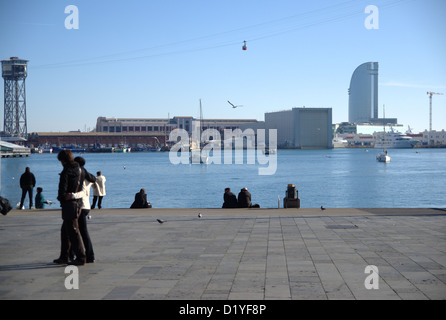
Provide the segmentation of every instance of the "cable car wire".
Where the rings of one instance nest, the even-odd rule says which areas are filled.
[[[363,8],[358,9],[357,0],[350,0],[348,1],[318,9],[256,24],[213,34],[157,45],[150,47],[99,56],[95,57],[79,59],[56,63],[45,64],[33,66],[34,69],[46,69],[72,67],[76,67],[89,65],[131,61],[203,51],[232,46],[242,43],[241,42],[238,35],[242,32],[246,33],[253,29],[252,35],[245,40],[242,48],[246,48],[246,42],[251,42],[258,41],[290,33],[320,25],[347,20],[355,16],[364,14]],[[187,45],[209,39],[214,40],[232,34],[239,39],[219,42],[212,44],[205,44],[191,48],[179,49],[174,49],[183,45]],[[394,7],[402,3],[416,0],[391,0],[379,5],[382,8]],[[128,57],[140,52],[151,51],[164,48],[173,48],[174,50]],[[118,58],[125,54],[127,57]],[[258,30],[268,28],[266,31]],[[272,29],[276,26],[276,31]]]

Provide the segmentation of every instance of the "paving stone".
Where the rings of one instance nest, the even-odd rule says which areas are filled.
[[[427,209],[326,209],[322,215],[320,209],[302,209],[297,210],[275,209],[199,209],[204,218],[198,219],[193,209],[151,209],[143,212],[126,209],[102,209],[88,221],[97,262],[79,267],[79,289],[67,289],[65,267],[51,263],[59,255],[60,241],[60,212],[56,210],[13,210],[6,216],[0,216],[0,299],[20,299],[79,300],[83,299],[104,300],[224,300],[353,299],[404,300],[423,299],[446,300],[446,216],[441,210]],[[365,268],[370,265],[378,267],[379,289],[365,289]],[[168,222],[161,225],[155,220],[161,217]]]

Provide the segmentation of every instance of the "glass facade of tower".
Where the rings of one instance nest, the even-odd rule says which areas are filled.
[[[378,118],[378,62],[368,62],[359,66],[354,72],[352,76],[349,91],[349,122],[360,123],[364,123],[373,122],[373,120]]]

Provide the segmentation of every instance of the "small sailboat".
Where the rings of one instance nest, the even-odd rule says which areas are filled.
[[[391,157],[388,155],[387,150],[382,151],[384,152],[379,153],[376,157],[376,158],[378,162],[382,162],[387,163],[391,161]]]
[[[379,153],[376,157],[376,158],[378,162],[382,162],[387,163],[391,161],[391,157],[388,154],[387,150],[385,149],[383,149],[383,152]],[[384,131],[383,141],[385,140],[386,134],[385,125],[385,121],[384,119],[383,121]],[[385,120],[385,107],[385,106],[383,106],[383,116]]]
[[[190,163],[195,164],[208,164],[209,160],[208,156],[204,153],[203,152],[203,147],[201,142],[202,128],[202,109],[201,98],[200,101],[200,122],[199,137],[199,141],[195,142],[191,140],[190,145]]]

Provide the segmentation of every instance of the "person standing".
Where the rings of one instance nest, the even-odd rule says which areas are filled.
[[[97,203],[98,210],[102,208],[102,200],[105,195],[106,195],[105,184],[106,180],[105,176],[102,175],[101,171],[97,172],[96,180],[95,184],[93,186],[93,202],[90,209],[94,209]]]
[[[33,188],[34,188],[36,184],[36,180],[34,174],[31,172],[29,167],[26,167],[25,172],[21,175],[20,182],[20,186],[22,190],[22,194],[20,203],[19,207],[20,209],[24,209],[24,201],[27,193],[28,193],[29,199],[29,209],[33,209]]]
[[[85,177],[83,185],[82,190],[78,192],[73,194],[72,198],[77,199],[81,199],[81,212],[78,220],[79,228],[85,248],[86,258],[86,263],[93,263],[95,259],[93,247],[89,234],[87,226],[87,218],[90,212],[90,203],[89,199],[91,186],[96,182],[96,177],[87,171],[84,166],[86,162],[83,157],[77,157],[73,160],[78,163],[82,170]]]
[[[85,249],[79,228],[78,219],[81,204],[79,200],[73,199],[72,194],[77,192],[82,188],[84,175],[78,163],[74,161],[73,155],[70,150],[63,150],[58,153],[57,157],[64,169],[60,174],[58,193],[57,198],[60,202],[62,210],[62,217],[63,221],[61,231],[61,250],[59,258],[52,262],[60,264],[84,265],[86,261]],[[76,255],[76,260],[68,261],[70,250]]]

